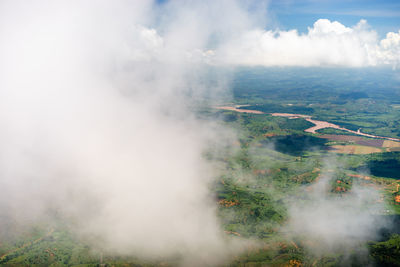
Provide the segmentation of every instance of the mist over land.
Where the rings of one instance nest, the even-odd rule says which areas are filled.
[[[112,261],[117,257],[174,265],[207,266],[276,260],[282,263],[320,260],[320,265],[328,253],[344,253],[339,264],[346,264],[351,255],[369,255],[365,243],[380,241],[380,230],[391,227],[387,219],[378,216],[398,213],[395,175],[389,171],[398,169],[397,144],[381,145],[378,156],[339,155],[337,159],[326,151],[331,145],[304,131],[309,125],[304,121],[214,109],[223,104],[248,104],[251,110],[308,114],[357,130],[361,127],[369,133],[395,138],[399,136],[398,106],[400,99],[397,67],[400,59],[400,33],[391,32],[382,40],[364,19],[354,26],[345,26],[339,22],[320,19],[310,26],[308,33],[300,34],[295,30],[267,30],[264,26],[268,21],[268,3],[256,1],[168,1],[161,3],[150,1],[17,1],[0,2],[0,184],[1,244],[0,263],[33,264],[34,256],[17,263],[19,253],[36,246],[48,246],[60,222],[75,239],[89,247],[94,256],[82,264],[97,264],[102,252]],[[371,176],[368,169],[375,164],[391,165],[385,175],[376,175],[367,189],[352,178],[356,175]],[[44,233],[35,241],[26,241],[18,234],[29,232],[31,227],[45,227]],[[278,249],[283,242],[295,242],[293,253]],[[258,260],[240,258],[242,254],[261,253]],[[58,264],[72,265],[59,255]]]

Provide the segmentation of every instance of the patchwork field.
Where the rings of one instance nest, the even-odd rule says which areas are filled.
[[[377,153],[382,152],[382,150],[378,148],[369,146],[357,145],[332,145],[334,146],[330,146],[334,149],[329,151],[334,152],[348,154],[366,154]]]
[[[324,139],[328,139],[329,141],[350,143],[345,145],[340,144],[330,146],[335,149],[333,151],[338,153],[355,154],[363,154],[378,153],[384,151],[379,148],[386,148],[386,152],[391,152],[400,151],[400,142],[388,140],[377,139],[365,138],[357,136],[343,135],[334,135],[328,134],[324,135],[320,135],[319,137]]]
[[[399,148],[400,146],[400,142],[391,141],[389,140],[385,140],[382,145],[382,147],[391,148]]]

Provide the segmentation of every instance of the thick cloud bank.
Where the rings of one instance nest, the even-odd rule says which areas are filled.
[[[216,51],[216,60],[227,64],[250,65],[277,66],[342,66],[357,67],[383,65],[387,64],[397,66],[400,62],[400,31],[396,33],[391,32],[387,34],[386,38],[380,41],[375,31],[370,28],[365,20],[361,20],[358,24],[353,27],[347,27],[336,21],[332,22],[326,19],[320,19],[314,23],[313,27],[308,29],[308,33],[304,34],[299,34],[297,30],[283,31],[268,31],[257,29],[246,32],[241,36],[222,46],[220,50]]]
[[[114,252],[145,257],[184,256],[191,266],[214,264],[224,259],[234,247],[226,241],[215,214],[215,202],[207,187],[214,174],[202,156],[209,140],[219,140],[211,126],[196,119],[187,107],[193,102],[189,89],[200,95],[205,89],[200,81],[202,68],[187,53],[205,45],[211,32],[207,30],[201,31],[205,21],[201,16],[186,17],[188,13],[194,14],[195,5],[183,5],[180,9],[172,7],[167,13],[172,17],[162,22],[163,37],[151,26],[164,19],[158,16],[153,1],[13,1],[0,2],[0,175],[0,218],[9,217],[21,223],[40,221],[51,213],[60,217],[82,237],[87,237],[102,248]],[[238,7],[231,4],[238,14],[247,15]],[[197,31],[196,38],[189,35]]]

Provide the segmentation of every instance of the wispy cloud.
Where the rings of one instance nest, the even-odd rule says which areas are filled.
[[[322,15],[320,14],[340,15],[344,15],[362,17],[399,17],[400,15],[400,11],[398,7],[397,9],[393,10],[383,9],[379,10],[375,9],[362,9],[340,10],[328,10],[308,9],[298,10],[301,12],[307,14],[317,14]]]
[[[287,0],[285,1],[271,1],[270,5],[274,12],[279,13],[292,14],[294,17],[299,14],[309,14],[320,15],[324,14],[341,15],[345,15],[361,17],[398,17],[400,12],[400,3],[396,1],[368,1],[370,0],[362,1],[358,0],[346,1],[339,0],[333,1],[329,0],[317,1],[311,0],[295,1]]]

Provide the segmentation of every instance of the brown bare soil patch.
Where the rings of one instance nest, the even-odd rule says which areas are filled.
[[[237,236],[241,236],[240,233],[235,232],[231,231],[223,231],[227,234],[232,234]]]
[[[350,177],[357,178],[367,180],[371,180],[371,177],[367,176],[365,176],[357,174],[348,174],[346,175]]]
[[[347,191],[346,188],[338,186],[335,188],[335,192],[346,192]]]
[[[389,140],[385,140],[383,143],[382,147],[393,148],[399,148],[400,146],[400,142],[393,141]]]
[[[290,260],[288,264],[284,266],[287,267],[302,267],[303,265],[304,264],[297,260]]]
[[[219,205],[226,207],[231,207],[237,205],[239,205],[239,202],[235,200],[231,201],[223,199],[218,201]]]
[[[272,133],[267,133],[262,136],[267,137],[272,137],[277,135],[273,133]]]
[[[382,151],[381,149],[374,147],[367,146],[353,145],[332,145],[334,146],[330,146],[335,150],[330,150],[331,152],[347,154],[365,154],[378,153]]]

